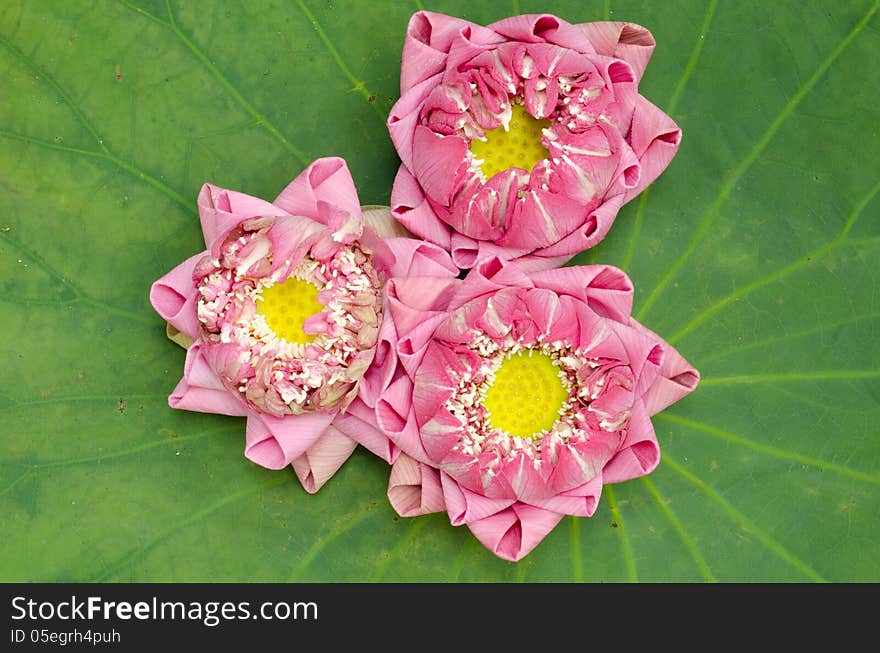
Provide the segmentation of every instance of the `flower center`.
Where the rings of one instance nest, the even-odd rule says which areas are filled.
[[[501,127],[486,132],[486,141],[472,140],[470,147],[475,157],[483,161],[481,168],[487,179],[511,167],[521,168],[530,172],[535,164],[548,156],[548,152],[541,142],[542,130],[552,125],[553,121],[536,119],[521,105],[514,103],[508,130]]]
[[[526,438],[538,437],[543,432],[551,429],[560,416],[560,411],[568,398],[569,393],[559,375],[559,370],[549,355],[535,350],[520,351],[505,359],[494,375],[494,379],[487,391],[483,403],[488,413],[488,424],[511,435]]]
[[[315,336],[303,332],[303,324],[306,319],[322,311],[323,307],[317,299],[318,289],[315,285],[307,281],[293,277],[264,289],[261,294],[262,301],[257,302],[257,312],[263,315],[269,327],[275,332],[276,336],[292,343],[306,344],[314,340]]]

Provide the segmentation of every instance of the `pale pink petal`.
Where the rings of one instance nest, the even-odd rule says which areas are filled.
[[[594,53],[595,49],[584,33],[575,26],[555,16],[548,14],[535,14],[531,15],[520,15],[507,18],[487,26],[511,40],[527,43],[547,42],[584,53]]]
[[[562,514],[519,503],[499,513],[467,524],[472,533],[491,551],[503,559],[515,562],[531,552],[562,518]]]
[[[627,200],[636,196],[656,179],[663,170],[667,167],[679,148],[682,134],[680,128],[667,114],[640,95],[637,99],[632,121],[630,141],[633,150],[641,163],[641,174],[638,184],[627,192]]]
[[[191,346],[187,351],[183,377],[168,399],[169,406],[177,409],[234,416],[244,416],[249,414],[246,406],[228,391],[205,359],[198,342]]]
[[[386,293],[388,309],[396,326],[398,338],[408,335],[428,317],[435,313],[443,311],[448,307],[457,287],[458,280],[450,277],[401,277],[390,280],[386,285]]]
[[[415,238],[414,234],[409,231],[405,226],[393,217],[389,206],[375,205],[363,205],[361,209],[363,217],[364,225],[371,228],[382,238]]]
[[[402,164],[395,178],[391,194],[391,203],[392,215],[414,234],[422,238],[438,245],[448,251],[450,247],[450,238],[451,228],[437,217],[427,201],[416,179],[406,167]]]
[[[469,143],[459,136],[445,136],[437,134],[420,124],[415,130],[413,138],[413,162],[412,171],[420,183],[426,195],[441,204],[447,206],[451,203],[454,190],[460,184],[468,166],[466,158]]]
[[[629,63],[636,72],[637,80],[641,79],[655,46],[655,40],[648,29],[634,23],[618,22],[592,22],[577,25],[594,47],[596,52],[603,55],[622,59]]]
[[[335,473],[350,456],[358,444],[330,425],[323,435],[308,450],[293,461],[292,466],[304,489],[310,493],[316,493]]]
[[[602,478],[605,483],[615,483],[643,476],[651,472],[658,465],[660,458],[660,450],[653,427],[642,401],[636,400],[625,439],[620,449],[606,464],[602,472]]]
[[[455,479],[441,471],[440,476],[445,505],[452,525],[456,526],[480,520],[504,510],[515,503],[515,499],[492,499],[462,487]]]
[[[270,469],[281,469],[290,464],[312,446],[325,432],[335,416],[334,413],[314,412],[295,415],[288,415],[278,418],[263,414],[250,413],[247,423],[245,456],[253,462]]]
[[[365,403],[359,395],[348,407],[345,412],[337,415],[333,422],[333,427],[363,446],[389,464],[393,463],[399,454],[399,449],[378,427],[374,410]]]
[[[189,258],[152,284],[150,292],[150,302],[159,315],[176,329],[193,339],[198,338],[200,327],[197,315],[198,292],[193,279],[193,271],[198,261],[206,256],[209,252],[202,252]]]
[[[498,240],[498,244],[507,247],[533,250],[553,245],[580,226],[584,224],[588,216],[587,207],[562,194],[553,193],[539,189],[528,191],[522,203],[521,210],[513,212],[505,235]]]
[[[224,238],[227,233],[249,218],[271,216],[282,214],[275,206],[266,201],[240,192],[228,190],[209,184],[204,184],[198,197],[198,207],[202,229],[207,249],[212,249],[215,243]]]
[[[292,215],[304,216],[320,222],[321,218],[318,203],[323,201],[335,206],[351,215],[359,218],[361,216],[360,205],[355,186],[345,161],[337,157],[319,158],[311,164],[286,187],[274,201],[275,205]]]
[[[387,493],[390,502],[398,514],[404,517],[410,517],[443,511],[445,507],[438,471],[432,467],[419,462],[405,454],[401,454],[392,466]]]
[[[273,257],[272,255],[273,271],[287,264],[294,266],[307,254],[309,250],[328,230],[325,226],[309,218],[298,216],[282,217],[270,228],[267,235],[272,245]]]

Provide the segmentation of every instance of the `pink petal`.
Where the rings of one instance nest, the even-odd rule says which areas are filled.
[[[462,19],[432,12],[418,11],[410,18],[404,42],[402,57],[400,90],[402,95],[415,85],[431,76],[444,70],[448,53],[456,37],[469,28],[479,30],[486,29]]]
[[[289,415],[279,418],[253,413],[249,414],[247,423],[245,456],[253,462],[270,469],[281,469],[290,464],[312,446],[326,431],[334,417],[335,413],[314,412],[295,415]]]
[[[468,167],[466,156],[468,149],[468,142],[458,136],[443,136],[435,133],[420,124],[415,128],[413,146],[413,172],[427,196],[442,205],[449,206],[454,192],[460,183]]]
[[[272,262],[273,272],[290,261],[291,266],[296,266],[308,252],[318,239],[327,233],[327,227],[311,219],[299,215],[279,218],[269,230],[267,235],[272,245]]]
[[[601,494],[603,483],[602,474],[583,484],[566,492],[544,499],[531,502],[536,506],[550,511],[574,516],[589,517],[595,513]]]
[[[193,271],[198,261],[206,256],[209,252],[202,252],[189,258],[152,284],[150,292],[150,302],[159,315],[179,331],[194,339],[199,337],[200,328],[197,314],[198,292],[193,279]]]
[[[426,200],[418,182],[406,167],[402,165],[399,170],[394,182],[391,194],[391,201],[392,215],[414,234],[434,243],[448,251],[450,247],[450,227],[438,218]]]
[[[463,487],[454,479],[442,471],[440,477],[445,505],[453,527],[480,520],[504,510],[515,503],[515,499],[491,499]]]
[[[332,426],[329,426],[323,435],[308,450],[293,461],[292,465],[295,472],[305,490],[310,493],[316,493],[335,473],[350,456],[358,444],[343,434]]]
[[[230,393],[204,358],[200,345],[197,341],[187,351],[183,377],[168,399],[169,406],[176,409],[235,416],[244,416],[250,413],[243,403]]]
[[[627,200],[633,198],[654,181],[669,164],[676,153],[681,141],[681,131],[677,124],[664,112],[640,95],[636,103],[629,140],[635,153],[641,163],[641,174],[637,185],[627,192]]]
[[[562,514],[523,504],[518,503],[505,510],[489,517],[466,524],[472,533],[491,551],[503,559],[516,562],[531,552],[562,518]]]
[[[434,244],[410,238],[387,238],[386,243],[394,255],[395,262],[390,272],[390,276],[397,277],[432,276],[437,277],[456,277],[460,270],[455,266],[446,250]]]
[[[405,92],[401,96],[391,109],[386,124],[392,141],[405,167],[413,169],[413,136],[421,114],[425,106],[427,99],[442,81],[442,75],[438,74],[417,84]]]
[[[554,244],[583,224],[587,218],[586,207],[576,203],[564,195],[533,188],[523,199],[520,210],[513,213],[505,235],[497,242],[501,245],[517,248],[529,247],[533,250]]]
[[[595,53],[594,47],[584,33],[575,26],[555,16],[548,14],[536,14],[532,15],[519,15],[504,19],[487,26],[510,40],[528,43],[547,42],[584,53]]]
[[[228,190],[209,184],[204,184],[198,197],[198,205],[202,230],[207,248],[212,250],[216,242],[222,239],[233,229],[249,218],[280,215],[278,208],[263,200],[240,192]]]
[[[655,46],[655,40],[648,30],[634,23],[616,22],[592,22],[577,25],[595,49],[596,53],[621,59],[629,63],[635,71],[637,76],[637,81],[641,79]]]
[[[660,459],[660,450],[653,427],[642,401],[637,400],[633,408],[626,437],[619,450],[606,464],[602,472],[602,478],[605,483],[616,483],[646,475],[655,469]]]
[[[671,345],[663,340],[648,328],[633,320],[631,326],[644,333],[662,344],[663,354],[659,376],[643,397],[644,404],[649,415],[654,415],[684,397],[695,389],[700,379],[700,373]]]
[[[392,466],[387,493],[390,502],[398,514],[404,517],[410,517],[442,511],[445,507],[438,471],[434,468],[419,462],[403,453]]]
[[[632,307],[633,285],[628,276],[621,270],[612,266],[596,265],[594,266],[574,266],[531,273],[530,278],[536,287],[549,289],[561,295],[570,295],[584,302],[597,314],[625,324],[629,324]]]
[[[304,216],[320,222],[321,220],[318,202],[326,202],[359,219],[361,214],[357,192],[346,163],[343,159],[336,157],[318,159],[311,164],[286,187],[274,201],[275,205],[292,215]]]
[[[431,462],[422,444],[421,436],[413,407],[412,392],[412,381],[404,375],[398,377],[389,386],[376,405],[375,412],[377,425],[381,431],[385,435],[406,454],[422,462]]]
[[[611,227],[625,198],[624,193],[606,198],[602,205],[591,211],[582,225],[557,242],[535,252],[544,257],[560,257],[565,262],[575,255],[598,244],[604,238]]]
[[[455,278],[427,277],[399,277],[389,281],[386,286],[387,307],[396,327],[399,338],[408,335],[430,315],[444,311],[449,305],[459,281]]]
[[[399,454],[399,450],[394,444],[379,428],[376,420],[375,411],[364,402],[361,397],[357,397],[347,408],[345,413],[341,413],[333,420],[333,427],[342,433],[363,446],[389,464],[393,463]]]

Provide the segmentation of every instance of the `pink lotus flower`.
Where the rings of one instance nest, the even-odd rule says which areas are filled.
[[[449,250],[457,266],[470,269],[478,259],[496,254],[509,260],[525,258],[532,269],[553,267],[603,240],[621,206],[642,191],[665,169],[677,150],[682,132],[670,118],[638,93],[638,84],[656,43],[648,30],[630,23],[604,22],[573,25],[549,14],[516,16],[485,27],[464,20],[425,11],[414,14],[409,23],[402,55],[401,96],[386,122],[402,162],[392,192],[392,214],[414,233]]]
[[[376,424],[402,452],[393,464],[387,496],[403,517],[446,510],[453,525],[465,524],[486,547],[505,560],[518,560],[531,551],[564,515],[591,516],[596,510],[603,484],[620,482],[650,473],[659,463],[659,448],[649,417],[693,391],[700,374],[669,345],[630,316],[633,292],[629,278],[617,268],[600,265],[527,272],[519,265],[492,258],[479,262],[464,280],[435,277],[402,277],[390,279],[386,289],[388,317],[380,333],[380,352],[362,384],[362,400],[375,408]]]
[[[179,409],[247,417],[245,456],[270,470],[292,465],[305,488],[313,493],[342,465],[359,442],[390,462],[395,454],[381,434],[361,424],[353,413],[364,410],[357,399],[358,385],[374,357],[383,316],[382,283],[385,276],[413,274],[454,276],[458,272],[446,252],[436,246],[406,237],[382,237],[365,223],[355,188],[344,160],[331,158],[316,160],[271,202],[206,184],[199,195],[198,206],[207,250],[191,257],[152,285],[150,300],[179,342],[188,346],[183,378],[169,397],[169,406]]]

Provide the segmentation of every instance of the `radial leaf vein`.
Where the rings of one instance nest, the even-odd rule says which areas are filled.
[[[733,521],[737,522],[740,526],[760,540],[764,545],[793,567],[797,569],[814,581],[823,582],[828,582],[809,565],[801,560],[767,533],[758,527],[742,513],[735,508],[717,492],[696,476],[674,460],[667,452],[663,457],[664,463],[673,470],[697,487],[715,503],[721,507]]]
[[[702,576],[706,582],[717,582],[702,554],[696,544],[695,540],[687,531],[681,522],[669,506],[656,487],[648,477],[642,477],[642,481],[648,491],[654,499],[663,513],[668,519],[684,544],[692,556]]]
[[[428,521],[426,517],[415,518],[406,533],[401,537],[396,545],[376,570],[371,580],[373,582],[380,582],[384,577],[391,565],[406,549],[413,542]]]
[[[302,558],[298,564],[294,566],[288,578],[288,582],[294,582],[300,578],[302,574],[309,566],[314,559],[331,543],[353,528],[367,517],[372,514],[378,504],[372,504],[367,507],[357,511],[341,521],[332,529],[314,543]]]
[[[281,474],[269,481],[246,488],[230,494],[223,498],[173,524],[140,546],[133,549],[105,568],[95,581],[102,582],[114,577],[119,571],[143,558],[156,546],[176,533],[199,522],[225,507],[233,503],[266,489],[286,483],[290,483],[290,479],[286,474]]]
[[[857,480],[880,485],[880,475],[874,475],[856,470],[842,465],[764,444],[719,428],[696,421],[667,413],[660,413],[654,417],[708,434],[712,436],[744,446],[756,451],[779,458],[807,465],[825,471],[837,473]]]
[[[624,523],[622,519],[615,493],[611,486],[608,485],[604,487],[603,491],[608,499],[611,512],[614,521],[617,525],[617,533],[620,538],[624,560],[627,571],[628,580],[633,583],[638,582],[638,575],[632,546]]]
[[[704,323],[713,315],[738,299],[765,285],[775,282],[815,262],[846,242],[846,236],[852,228],[858,218],[871,201],[880,191],[880,181],[878,181],[854,208],[841,230],[834,238],[821,247],[809,253],[790,264],[781,268],[762,278],[740,287],[725,297],[720,299],[702,311],[680,330],[669,338],[669,343],[675,343]]]
[[[313,27],[315,31],[344,76],[353,84],[352,90],[357,92],[366,99],[368,103],[374,110],[384,123],[386,117],[382,110],[375,102],[376,96],[367,89],[365,82],[355,77],[326,33],[321,26],[314,15],[302,0],[296,0],[298,5]]]
[[[761,155],[779,129],[846,48],[866,26],[880,4],[877,0],[847,36],[843,38],[808,80],[803,84],[770,124],[758,141],[731,173],[727,177],[718,194],[701,218],[691,240],[682,254],[676,259],[647,296],[636,316],[640,320],[646,315],[670,281],[693,253],[708,232],[721,207],[725,202],[741,177]]]

